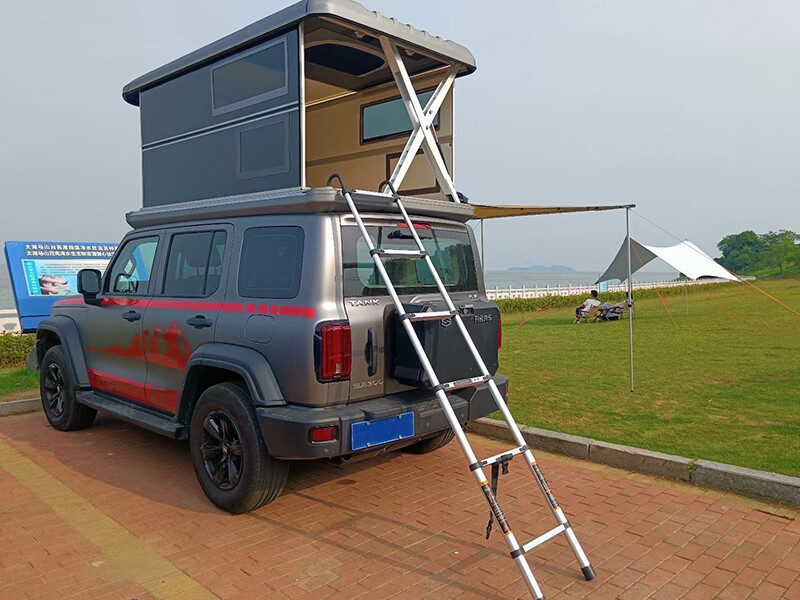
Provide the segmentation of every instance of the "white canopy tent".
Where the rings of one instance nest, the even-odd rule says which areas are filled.
[[[723,267],[690,241],[686,240],[674,246],[662,247],[644,245],[631,238],[629,251],[627,237],[610,265],[600,277],[597,282],[612,280],[624,281],[644,266],[653,260],[659,258],[689,278],[695,280],[701,277],[712,277],[735,281],[740,279]]]
[[[659,258],[689,278],[695,280],[704,276],[736,281],[740,279],[720,265],[693,243],[685,240],[674,246],[662,247],[644,245],[630,238],[630,223],[629,216],[630,210],[626,210],[626,236],[618,252],[607,269],[598,279],[598,283],[614,279],[628,282],[628,304],[631,309],[631,317],[629,321],[629,338],[631,391],[634,390],[633,343],[632,275],[654,259]]]

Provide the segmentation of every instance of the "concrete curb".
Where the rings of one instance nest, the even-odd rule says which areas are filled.
[[[800,507],[800,478],[767,472],[705,460],[696,460],[691,476],[691,481],[696,484],[753,496],[773,498]]]
[[[13,415],[42,410],[41,401],[38,397],[33,399],[20,400],[5,402],[0,402],[0,417]]]
[[[800,478],[793,477],[704,460],[697,460],[626,446],[614,444],[537,428],[522,427],[521,431],[524,438],[531,447],[624,469],[687,482],[700,486],[713,488],[748,496],[777,501],[800,507]],[[485,436],[506,440],[513,439],[505,422],[487,418],[481,418],[469,423],[469,430]]]

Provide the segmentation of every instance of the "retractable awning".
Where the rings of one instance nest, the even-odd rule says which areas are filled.
[[[473,204],[474,212],[473,219],[480,220],[531,215],[541,215],[565,213],[586,212],[593,212],[634,208],[634,204],[624,205],[584,206],[535,206],[513,205],[487,205]]]

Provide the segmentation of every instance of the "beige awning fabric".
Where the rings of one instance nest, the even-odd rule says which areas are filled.
[[[473,204],[474,212],[473,219],[478,220],[533,215],[540,215],[564,213],[602,211],[633,208],[636,205],[586,206],[539,206],[507,205],[485,205]]]

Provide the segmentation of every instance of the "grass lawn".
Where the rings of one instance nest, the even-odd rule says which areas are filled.
[[[676,328],[658,298],[638,301],[634,320],[635,392],[630,393],[628,351],[628,320],[573,325],[574,307],[540,311],[524,325],[515,327],[531,313],[504,314],[500,370],[511,378],[509,406],[519,423],[699,459],[707,459],[800,477],[800,317],[749,287],[734,283],[689,287],[689,314],[683,296],[666,296],[665,301],[680,329]],[[755,281],[758,286],[800,312],[800,280]]]
[[[0,402],[32,398],[38,396],[39,380],[39,376],[38,372],[31,373],[26,368],[11,368],[7,369],[0,369]]]

